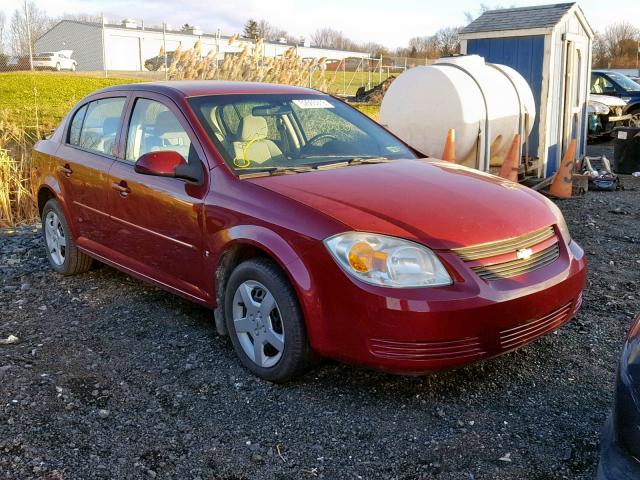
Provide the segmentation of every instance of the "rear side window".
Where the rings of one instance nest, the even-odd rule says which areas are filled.
[[[76,145],[84,149],[103,154],[114,155],[115,140],[120,126],[121,115],[125,105],[125,97],[112,98],[102,99],[91,102],[80,110],[85,110],[82,116],[81,127],[77,125],[77,117],[82,113],[79,110],[72,122],[70,132],[69,143]],[[79,137],[74,137],[74,133],[80,127],[80,131]]]
[[[80,135],[82,126],[86,113],[87,109],[87,105],[85,105],[77,111],[74,116],[70,126],[69,135],[69,143],[73,145],[79,145],[80,139]]]

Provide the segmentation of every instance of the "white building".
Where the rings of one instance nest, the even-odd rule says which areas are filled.
[[[230,37],[217,34],[206,34],[196,27],[183,31],[158,28],[147,28],[133,20],[126,19],[119,24],[103,24],[71,20],[61,20],[36,41],[36,52],[43,52],[65,50],[73,50],[73,57],[78,63],[77,69],[81,71],[111,70],[120,71],[143,71],[146,60],[158,56],[162,47],[167,52],[171,52],[180,47],[183,51],[191,48],[200,39],[202,55],[206,55],[210,51],[218,52],[221,59],[228,52],[238,52],[246,46],[253,49],[254,43],[250,40],[241,38],[229,44]],[[369,58],[367,53],[311,47],[308,43],[298,45],[276,42],[264,42],[264,56],[277,56],[293,46],[301,58],[318,58],[325,57],[331,60],[341,60],[345,58]]]

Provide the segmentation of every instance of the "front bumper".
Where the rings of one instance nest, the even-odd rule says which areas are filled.
[[[498,355],[514,349],[556,329],[571,319],[580,307],[586,274],[586,263],[583,251],[574,241],[568,246],[563,244],[561,255],[555,262],[540,269],[519,276],[493,281],[485,281],[466,268],[455,254],[441,252],[440,257],[455,275],[453,286],[416,289],[392,289],[363,284],[344,273],[324,249],[314,249],[306,254],[303,261],[310,271],[309,288],[300,294],[312,347],[321,355],[384,370],[407,373],[420,373],[459,366]]]

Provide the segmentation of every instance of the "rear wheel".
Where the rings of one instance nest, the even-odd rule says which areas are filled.
[[[244,366],[259,377],[274,382],[285,382],[303,373],[315,358],[307,339],[305,326],[296,295],[286,276],[273,261],[266,259],[253,259],[241,263],[232,273],[227,284],[225,294],[225,319],[228,331],[236,353]]]
[[[85,272],[90,269],[93,261],[92,258],[81,252],[76,246],[71,233],[66,219],[58,201],[54,199],[50,199],[45,205],[42,212],[42,224],[43,234],[47,250],[47,258],[52,268],[59,273],[66,275],[71,275]]]

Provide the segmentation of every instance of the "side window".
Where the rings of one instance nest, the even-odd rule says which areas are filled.
[[[117,98],[109,98],[94,101],[88,104],[77,145],[85,149],[104,154],[110,155],[114,155],[114,150],[115,142],[120,123],[121,116],[125,103],[125,97],[119,97]]]
[[[69,137],[68,142],[69,144],[78,146],[80,141],[80,135],[82,126],[86,113],[88,107],[86,104],[75,113],[69,129]]]
[[[166,106],[159,102],[141,98],[136,101],[131,118],[127,138],[126,160],[136,162],[143,154],[156,151],[174,151],[182,155],[184,159],[188,161],[191,143],[188,135],[176,117]]]
[[[616,89],[612,82],[609,81],[606,77],[596,74],[592,74],[592,80],[591,91],[590,93],[594,94],[598,94],[615,93]]]

